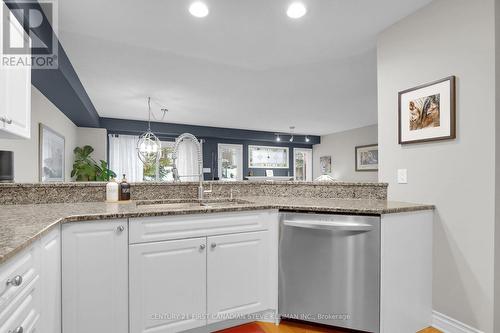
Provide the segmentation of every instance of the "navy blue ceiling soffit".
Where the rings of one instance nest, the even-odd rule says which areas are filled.
[[[174,138],[183,133],[188,132],[200,138],[213,138],[231,140],[249,141],[270,142],[276,142],[276,136],[274,132],[270,132],[250,130],[235,129],[216,127],[201,126],[169,123],[151,122],[151,130],[161,138]],[[126,134],[137,135],[143,132],[147,129],[147,122],[143,121],[108,118],[101,118],[101,127],[107,129],[110,134]],[[304,135],[294,135],[293,145],[299,146],[309,147],[314,144],[320,144],[320,136],[308,136],[310,140],[307,144]],[[290,136],[283,132],[282,141],[286,143]]]
[[[57,39],[58,55],[58,69],[32,69],[32,84],[43,94],[74,123],[80,127],[99,127],[100,118],[97,112],[77,75],[60,42]],[[53,30],[50,24],[43,24],[36,28],[32,28],[31,33],[33,33],[41,40],[48,45],[52,39]],[[10,9],[20,9],[23,1],[4,1]],[[29,15],[27,11],[23,11],[25,16],[25,22],[27,22]],[[30,29],[25,25],[26,32],[30,34]],[[40,12],[44,13],[39,5]],[[45,16],[43,21],[48,22]]]

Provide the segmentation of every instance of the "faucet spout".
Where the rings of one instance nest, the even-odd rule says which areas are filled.
[[[203,196],[205,192],[203,188],[203,166],[202,147],[201,143],[193,134],[189,133],[184,133],[177,137],[176,139],[172,155],[173,167],[172,171],[173,173],[174,181],[180,181],[181,176],[179,174],[177,167],[178,151],[180,143],[186,140],[191,140],[195,144],[197,152],[198,172],[199,179],[198,196],[198,200],[201,201],[203,200]]]

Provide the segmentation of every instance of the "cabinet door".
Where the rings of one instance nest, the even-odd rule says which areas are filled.
[[[206,325],[206,301],[206,237],[189,239],[132,245],[130,245],[130,333],[138,333],[153,332],[158,333],[177,332]],[[193,317],[194,314],[202,317]]]
[[[269,276],[273,271],[270,265],[270,259],[268,254],[269,232],[264,231],[208,237],[207,242],[208,247],[207,272],[208,279],[207,284],[208,288],[207,293],[208,303],[209,323],[225,320],[236,314],[241,315],[248,314],[272,308],[271,299],[271,286]]]
[[[61,280],[60,233],[59,226],[41,239],[40,248],[40,268],[41,284],[40,293],[43,306],[41,309],[41,323],[40,321],[41,332],[61,333]]]
[[[16,137],[25,138],[30,138],[31,126],[31,66],[19,66],[11,68],[1,68],[0,78],[0,103],[0,132],[1,136],[12,138]],[[10,21],[11,25],[10,41],[18,45],[30,44],[30,38],[16,19]],[[5,4],[3,10],[8,10]],[[1,119],[6,119],[2,122]]]
[[[62,225],[62,305],[63,333],[122,333],[128,331],[128,251],[127,220],[110,220],[99,222],[81,222]]]

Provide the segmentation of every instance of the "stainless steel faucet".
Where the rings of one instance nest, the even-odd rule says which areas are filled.
[[[180,181],[180,177],[192,177],[196,176],[199,177],[198,196],[198,200],[201,201],[203,200],[204,193],[209,193],[212,191],[210,190],[205,191],[203,187],[203,168],[202,147],[201,143],[193,134],[189,133],[184,133],[177,137],[176,139],[172,155],[173,165],[172,173],[173,172],[174,181]],[[179,175],[178,170],[176,165],[177,159],[178,150],[180,143],[187,139],[188,139],[194,142],[197,150],[198,168],[198,175]]]

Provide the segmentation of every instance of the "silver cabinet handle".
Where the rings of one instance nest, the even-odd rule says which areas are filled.
[[[123,232],[125,229],[126,228],[122,225],[121,225],[117,227],[117,231],[119,232]]]
[[[22,276],[18,275],[13,278],[8,280],[7,280],[6,284],[9,285],[16,286],[20,286],[22,284],[23,280]]]
[[[216,248],[217,244],[215,243],[211,243],[211,248]]]
[[[204,250],[206,247],[206,245],[204,244],[202,244],[199,246],[200,250]]]
[[[13,330],[9,330],[9,333],[23,333],[24,331],[23,327],[21,326],[17,327],[17,328]]]

